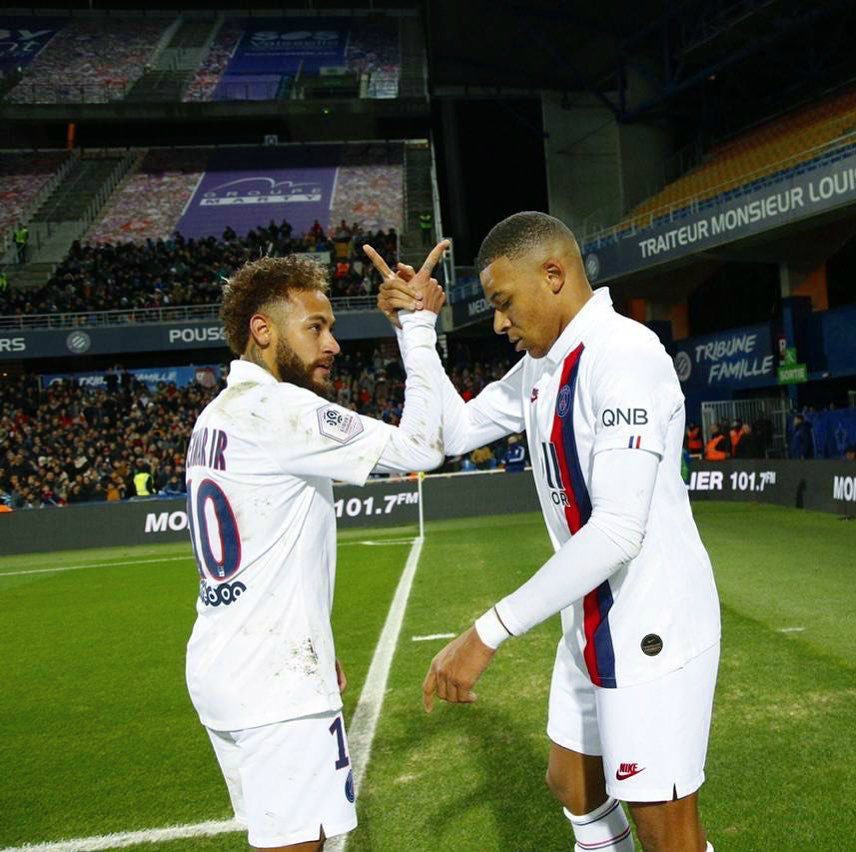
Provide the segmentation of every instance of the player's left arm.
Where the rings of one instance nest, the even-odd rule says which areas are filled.
[[[435,657],[423,684],[423,702],[430,711],[434,692],[449,702],[474,701],[472,687],[489,663],[496,649],[510,637],[520,635],[589,593],[640,553],[675,394],[669,371],[658,353],[621,346],[593,375],[592,407],[597,420],[589,494],[591,505],[590,519],[525,583],[481,616],[470,629],[453,641]],[[620,409],[631,415],[612,416]]]

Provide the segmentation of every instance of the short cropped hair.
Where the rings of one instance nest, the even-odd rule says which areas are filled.
[[[559,236],[577,242],[571,230],[557,218],[538,211],[525,211],[511,215],[494,226],[482,242],[476,261],[477,269],[479,273],[500,257],[505,257],[512,261],[537,244]]]
[[[250,335],[249,322],[252,316],[275,301],[287,299],[291,291],[317,290],[326,294],[329,289],[327,273],[320,264],[309,258],[288,255],[284,257],[264,257],[244,264],[227,281],[223,288],[223,296],[220,314],[228,346],[236,356],[244,355]]]

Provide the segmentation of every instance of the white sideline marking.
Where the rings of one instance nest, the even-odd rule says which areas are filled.
[[[424,539],[416,538],[413,542],[370,665],[368,673],[347,733],[356,789],[358,795],[370,757],[374,736],[386,689],[389,672],[400,632],[406,607],[422,548]],[[330,838],[325,844],[325,852],[342,852],[346,848],[348,834]]]
[[[29,569],[16,571],[0,572],[0,579],[9,576],[17,576],[31,574],[52,573],[93,568],[105,568],[161,562],[192,560],[193,556],[189,554],[185,556],[165,557],[153,559],[131,560],[126,560],[114,562],[107,562],[66,566],[62,566],[51,568],[45,568]]]
[[[38,568],[4,572],[0,570],[0,580],[4,577],[46,573],[54,573],[95,568],[105,568],[127,566],[160,562],[183,561],[190,561],[194,559],[191,553],[184,556],[167,557],[147,559],[127,560],[45,568]],[[413,543],[414,538],[396,538],[385,540],[363,540],[339,542],[338,547],[355,545],[376,546],[389,546]]]
[[[349,749],[352,760],[355,786],[359,789],[370,757],[373,739],[385,692],[392,661],[423,543],[422,537],[411,540],[412,544],[367,674],[366,680],[348,730]],[[212,836],[227,833],[246,831],[245,827],[233,820],[224,820],[172,826],[164,828],[112,834],[4,848],[0,852],[93,852],[148,843],[157,843],[192,837]],[[326,852],[343,852],[347,839],[347,834],[328,839],[325,845]],[[36,571],[72,570],[76,568],[103,567],[105,563],[100,566],[72,566],[54,569],[36,569]],[[135,563],[119,562],[105,564],[122,565]],[[171,559],[189,559],[193,557],[188,556]]]
[[[417,642],[435,640],[441,639],[454,638],[456,634],[454,633],[438,633],[436,634],[432,634],[420,636],[413,636],[411,641]]]
[[[1,852],[92,852],[96,850],[116,849],[140,844],[166,842],[178,839],[216,835],[247,830],[234,820],[224,820],[172,826],[163,828],[111,834],[53,842],[33,844],[26,844],[22,846],[4,848]]]
[[[776,632],[785,633],[792,633],[801,632],[805,631],[806,627],[784,627],[786,628],[781,628]]]

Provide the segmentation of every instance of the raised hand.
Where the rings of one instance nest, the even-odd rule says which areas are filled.
[[[423,309],[438,314],[445,301],[445,294],[435,278],[430,275],[450,244],[449,240],[443,240],[433,248],[417,273],[412,267],[399,263],[397,267],[398,273],[394,272],[371,246],[364,245],[363,249],[384,280],[378,294],[378,307],[394,325],[399,326],[397,311],[402,309],[414,311]]]

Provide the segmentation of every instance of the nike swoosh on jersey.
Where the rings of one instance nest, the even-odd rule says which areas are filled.
[[[633,776],[642,772],[646,768],[636,768],[634,766],[625,771],[620,768],[616,771],[616,780],[620,781],[625,780]]]

